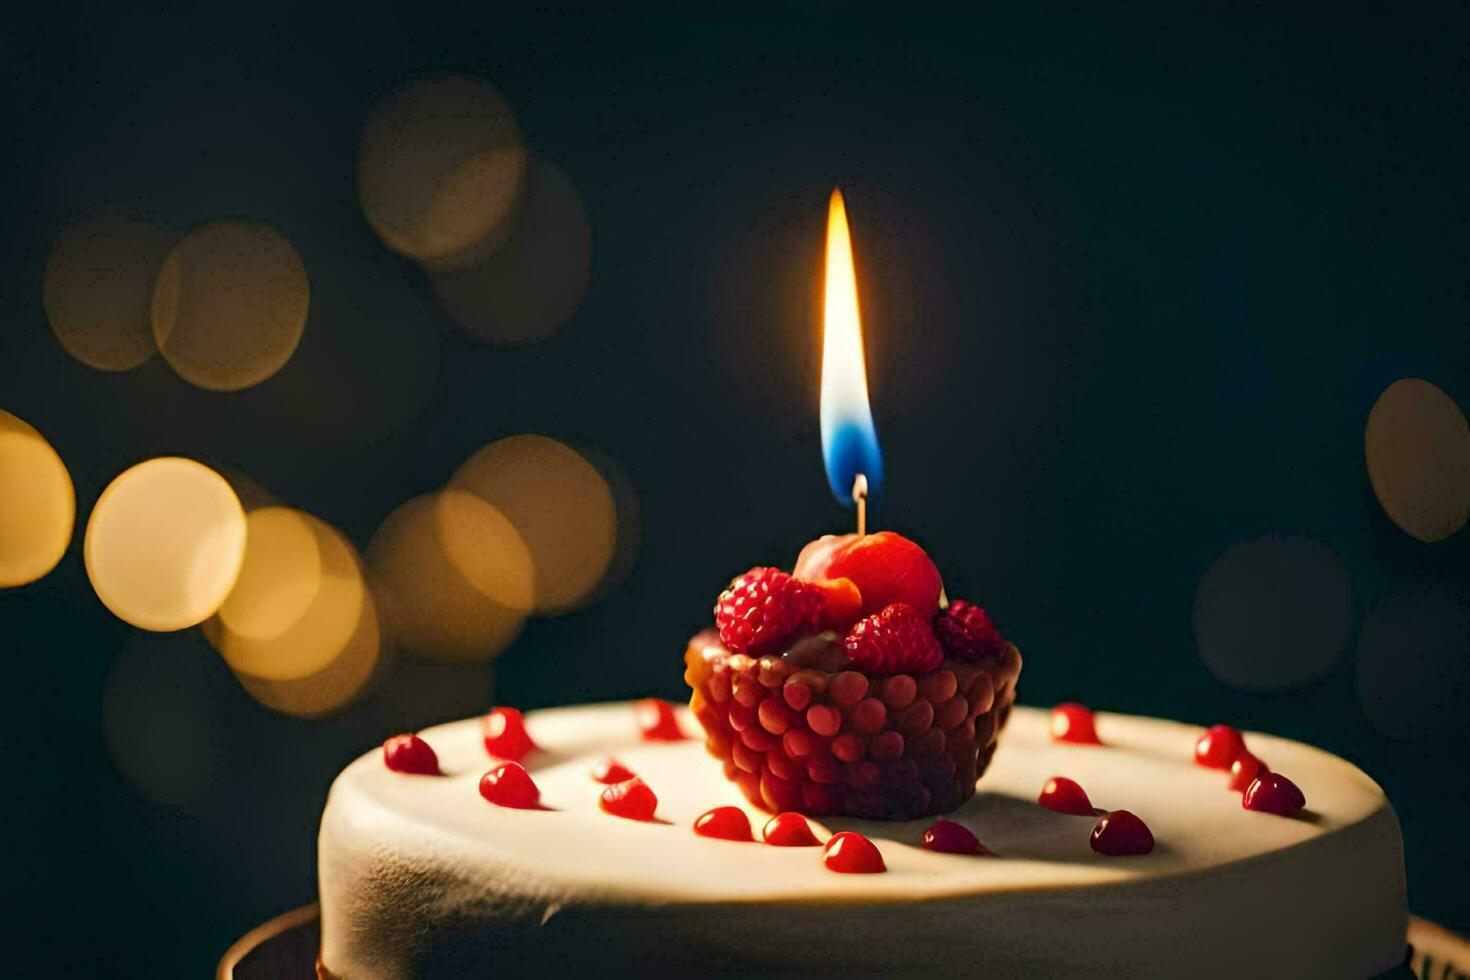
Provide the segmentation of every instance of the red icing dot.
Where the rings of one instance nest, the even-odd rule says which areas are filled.
[[[1146,855],[1154,849],[1154,838],[1146,824],[1132,812],[1125,810],[1115,810],[1103,815],[1091,834],[1090,843],[1094,851],[1109,856]]]
[[[402,773],[424,775],[441,775],[436,754],[430,746],[416,734],[402,734],[387,739],[383,746],[385,764],[390,770]]]
[[[656,810],[658,803],[656,795],[640,778],[634,778],[612,785],[602,792],[599,802],[600,807],[603,811],[612,815],[635,820],[651,820]]]
[[[962,825],[946,819],[937,819],[923,834],[923,846],[932,851],[943,853],[971,855],[986,855],[990,853],[980,842],[972,832]]]
[[[482,777],[479,784],[479,792],[484,799],[500,806],[519,809],[535,808],[539,802],[539,789],[525,769],[519,763],[509,762],[490,769]]]
[[[1245,809],[1285,816],[1294,815],[1305,806],[1305,799],[1301,790],[1288,778],[1278,773],[1264,772],[1257,776],[1243,794],[1242,805]]]
[[[887,871],[880,852],[872,842],[860,833],[849,831],[842,831],[833,836],[824,847],[823,860],[828,869],[841,873],[877,873]]]
[[[1094,815],[1095,811],[1085,790],[1076,782],[1068,778],[1058,776],[1050,779],[1046,782],[1038,798],[1040,805],[1056,812],[1073,815]]]
[[[638,727],[643,739],[654,741],[677,741],[686,738],[680,728],[672,706],[669,702],[653,698],[647,698],[637,702],[634,707]]]
[[[1050,718],[1050,730],[1052,738],[1057,741],[1081,744],[1101,744],[1096,732],[1093,714],[1086,706],[1076,702],[1067,702],[1056,705],[1052,710]]]
[[[625,781],[634,778],[635,774],[613,758],[608,758],[595,767],[591,773],[592,778],[597,782],[605,784],[612,784]]]
[[[1269,771],[1269,767],[1260,759],[1246,752],[1235,759],[1231,764],[1228,788],[1234,791],[1243,793],[1259,775]]]
[[[1215,725],[1202,734],[1196,742],[1195,751],[1195,760],[1199,765],[1216,769],[1229,770],[1235,759],[1247,752],[1241,732],[1231,727],[1224,725]]]
[[[754,840],[749,818],[741,808],[733,806],[722,806],[709,810],[697,818],[693,825],[694,832],[701,836],[733,841],[749,842]]]
[[[794,847],[817,846],[819,842],[811,829],[809,822],[802,814],[788,811],[775,815],[764,825],[763,836],[765,843],[775,846]]]
[[[491,710],[482,721],[482,729],[485,748],[491,756],[517,762],[537,747],[527,732],[521,712],[514,708],[498,707]]]

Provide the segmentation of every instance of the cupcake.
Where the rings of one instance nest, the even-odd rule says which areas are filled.
[[[917,543],[887,531],[869,535],[826,536],[806,546],[791,573],[772,567],[756,567],[733,580],[715,605],[715,626],[692,637],[685,658],[693,713],[703,728],[708,749],[751,803],[769,810],[899,820],[948,812],[970,797],[990,761],[1013,702],[1022,659],[1016,647],[1001,636],[982,607],[962,600],[945,601],[938,569]]]

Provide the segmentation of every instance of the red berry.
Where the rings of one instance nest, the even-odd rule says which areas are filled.
[[[813,582],[829,578],[828,569],[835,555],[860,537],[855,534],[844,535],[824,535],[806,544],[799,554],[792,572],[793,576],[804,581]]]
[[[600,807],[603,811],[612,815],[635,820],[651,820],[656,810],[658,802],[654,792],[640,779],[636,777],[612,785],[602,792],[599,802]]]
[[[1067,702],[1056,705],[1052,710],[1050,718],[1050,730],[1052,738],[1057,741],[1082,744],[1102,744],[1096,733],[1093,713],[1085,706],[1076,702]]]
[[[635,774],[616,760],[609,757],[594,768],[591,774],[592,778],[597,782],[605,784],[612,784],[622,782],[634,778]]]
[[[529,774],[519,763],[509,762],[490,769],[482,777],[479,784],[480,795],[489,802],[508,808],[527,809],[536,807],[539,802],[539,790]]]
[[[1258,776],[1245,791],[1242,797],[1242,805],[1245,809],[1285,816],[1294,815],[1305,807],[1305,799],[1301,790],[1288,778],[1278,773],[1264,772]]]
[[[733,806],[722,806],[707,811],[696,819],[693,825],[694,832],[701,836],[725,840],[747,842],[753,841],[753,834],[748,816],[741,808]]]
[[[847,634],[845,646],[854,668],[872,674],[920,673],[935,670],[943,659],[943,652],[928,620],[907,603],[895,603],[857,622]]]
[[[880,852],[870,840],[861,834],[853,831],[843,831],[834,835],[826,844],[823,851],[823,862],[830,870],[841,873],[876,873],[885,871],[886,867]]]
[[[1211,768],[1228,770],[1236,758],[1247,751],[1241,733],[1232,727],[1224,725],[1216,725],[1211,727],[1198,738],[1195,748],[1195,761],[1200,765]]]
[[[638,728],[643,738],[652,741],[682,741],[685,737],[679,726],[673,707],[669,702],[653,698],[647,698],[637,702],[634,707]]]
[[[385,764],[389,770],[408,774],[429,775],[441,775],[436,754],[432,748],[416,734],[403,734],[386,739],[383,747]]]
[[[952,600],[947,608],[934,618],[934,629],[943,647],[953,658],[971,662],[999,656],[1004,649],[1004,641],[985,610],[979,606],[964,600]]]
[[[991,852],[984,848],[974,834],[961,824],[945,819],[937,819],[923,834],[923,846],[932,851],[944,853],[972,855],[987,855]]]
[[[736,578],[718,599],[714,612],[722,643],[730,650],[755,656],[778,652],[791,640],[803,634],[816,631],[823,601],[821,593],[777,568],[757,567]]]
[[[862,595],[862,613],[871,615],[894,603],[907,603],[927,620],[937,608],[942,582],[937,568],[922,548],[912,541],[891,531],[883,531],[851,539],[833,549],[826,568],[810,578],[850,578]]]
[[[527,732],[521,712],[516,709],[507,707],[498,707],[491,710],[482,721],[484,746],[490,755],[506,760],[517,761],[525,757],[529,752],[537,747]]]
[[[844,633],[863,613],[863,601],[861,593],[850,578],[813,580],[807,584],[821,596],[821,606],[818,618],[818,625],[820,629]]]
[[[774,846],[791,847],[815,846],[819,844],[806,818],[800,813],[788,811],[778,814],[767,821],[763,830],[763,838],[766,843]]]
[[[1147,854],[1154,849],[1154,838],[1148,827],[1139,817],[1127,810],[1114,810],[1103,815],[1092,832],[1090,842],[1092,849],[1098,853],[1110,856],[1122,856]]]
[[[1038,803],[1045,808],[1064,814],[1092,816],[1097,813],[1084,789],[1076,782],[1068,778],[1058,776],[1050,779],[1046,782],[1038,798]]]
[[[1247,752],[1236,758],[1231,765],[1228,788],[1234,791],[1243,793],[1258,776],[1269,771],[1269,767],[1261,760]]]

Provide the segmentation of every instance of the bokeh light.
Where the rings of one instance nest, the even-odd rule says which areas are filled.
[[[338,655],[322,669],[308,676],[287,680],[273,680],[241,673],[236,675],[241,685],[257,702],[277,712],[307,719],[322,717],[347,707],[363,693],[382,663],[381,633],[372,598],[369,594],[364,597],[356,627]]]
[[[525,542],[534,565],[536,612],[543,615],[565,612],[584,603],[608,572],[616,544],[617,518],[612,490],[599,471],[571,447],[545,436],[529,434],[500,439],[471,455],[453,476],[449,486],[472,493],[508,517]]]
[[[499,246],[516,214],[525,179],[527,155],[513,111],[499,91],[483,80],[460,74],[446,74],[415,79],[396,89],[373,109],[360,136],[357,167],[359,201],[368,222],[386,246],[410,258],[442,267],[465,261],[465,257]]]
[[[1323,543],[1306,537],[1267,535],[1235,545],[1219,556],[1200,579],[1193,608],[1193,626],[1198,652],[1212,673],[1228,686],[1253,690],[1276,690],[1305,683],[1327,672],[1347,644],[1351,630],[1352,588],[1348,570],[1339,557]]]
[[[246,519],[238,499],[223,477],[196,461],[175,457],[160,457],[137,464],[116,477],[102,493],[91,514],[85,534],[84,555],[88,576],[100,600],[118,617],[140,628],[157,631],[179,630],[200,623],[215,613],[232,589],[242,566],[246,542]]]
[[[105,680],[102,696],[102,730],[106,747],[118,772],[142,797],[158,805],[198,811],[206,801],[219,748],[215,741],[211,722],[216,711],[208,676],[209,658],[202,656],[197,643],[184,636],[136,635],[121,648]]]
[[[205,624],[205,635],[235,672],[269,680],[294,680],[322,672],[357,639],[371,601],[356,551],[341,533],[312,515],[286,507],[270,507],[251,512],[247,518],[248,542],[240,577],[216,616]]]
[[[294,353],[306,324],[310,292],[308,277],[297,252],[281,234],[265,224],[239,219],[224,219],[199,226],[176,244],[164,261],[155,285],[151,313],[154,340],[165,359],[183,379],[208,390],[233,391],[259,384],[280,370]]]
[[[368,545],[367,558],[385,629],[393,641],[414,653],[435,659],[461,662],[493,658],[515,639],[534,604],[535,570],[525,541],[506,515],[474,494],[461,490],[449,489],[411,499],[387,517]]]
[[[433,294],[447,315],[475,339],[490,345],[514,347],[529,345],[545,339],[569,319],[581,303],[590,278],[592,242],[590,226],[580,196],[568,178],[558,167],[536,157],[529,166],[522,212],[508,240],[500,248],[471,266],[432,275]]]
[[[48,574],[57,565],[70,543],[75,517],[74,487],[65,464],[47,440],[28,423],[0,409],[0,588],[28,584]]]
[[[174,240],[167,232],[141,221],[109,216],[89,218],[67,227],[57,238],[48,257],[43,278],[43,304],[50,327],[64,349],[82,363],[102,371],[125,371],[145,363],[156,351],[150,316],[155,278]]]
[[[1457,404],[1449,395],[1428,381],[1412,378],[1396,381],[1381,394],[1371,410],[1365,429],[1365,459],[1372,487],[1385,512],[1402,530],[1423,542],[1436,542],[1452,535],[1464,526],[1470,514],[1470,427]]]
[[[1360,627],[1357,656],[1357,690],[1360,703],[1374,727],[1390,737],[1404,739],[1433,735],[1465,716],[1470,694],[1470,599],[1464,591],[1435,585],[1426,585],[1397,591],[1376,603]]]

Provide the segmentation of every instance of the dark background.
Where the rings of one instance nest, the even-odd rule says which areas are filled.
[[[755,563],[789,563],[805,539],[850,524],[825,487],[818,439],[816,318],[826,195],[839,182],[847,196],[862,283],[872,396],[889,476],[873,520],[921,540],[945,571],[949,592],[983,601],[1027,655],[1022,698],[1257,727],[1312,742],[1358,763],[1385,786],[1404,823],[1412,908],[1470,931],[1465,638],[1460,634],[1440,715],[1405,739],[1380,734],[1359,706],[1351,641],[1326,676],[1285,693],[1236,692],[1217,682],[1196,653],[1190,613],[1200,575],[1226,547],[1265,532],[1306,533],[1334,548],[1352,575],[1354,619],[1406,589],[1462,587],[1468,566],[1466,533],[1430,546],[1399,532],[1378,507],[1363,466],[1363,422],[1378,393],[1401,376],[1425,377],[1469,405],[1470,66],[1461,16],[1428,8],[1380,12],[1173,9],[860,17],[851,11],[536,17],[477,5],[455,16],[355,5],[339,14],[267,16],[259,6],[151,16],[104,4],[88,12],[9,25],[1,59],[0,404],[43,431],[70,466],[78,497],[78,538],[59,568],[39,583],[0,594],[8,737],[7,873],[21,952],[57,975],[202,976],[239,933],[315,895],[315,820],[339,766],[394,730],[480,710],[490,701],[488,672],[412,667],[367,703],[327,722],[299,722],[256,707],[197,633],[142,635],[110,616],[88,588],[79,533],[100,489],[124,467],[153,454],[184,454],[244,470],[286,500],[342,527],[360,546],[398,502],[441,484],[470,451],[499,436],[535,430],[603,450],[626,471],[641,504],[641,550],[632,576],[596,607],[532,625],[496,666],[497,698],[520,707],[681,691],[679,654],[725,579]],[[515,108],[530,145],[567,171],[582,193],[595,238],[591,285],[577,315],[544,345],[516,352],[475,347],[434,308],[422,272],[383,249],[360,214],[352,181],[356,138],[369,108],[407,74],[430,68],[468,69],[497,83]],[[156,360],[127,375],[100,375],[67,357],[46,327],[39,286],[50,241],[73,216],[109,206],[179,230],[222,213],[269,221],[295,244],[313,281],[313,310],[301,352],[280,376],[239,395],[193,390]],[[149,803],[116,773],[102,736],[102,685],[120,650],[163,666],[157,737],[207,771],[206,790],[181,807]],[[359,340],[387,318],[419,331],[418,359],[361,355]]]

